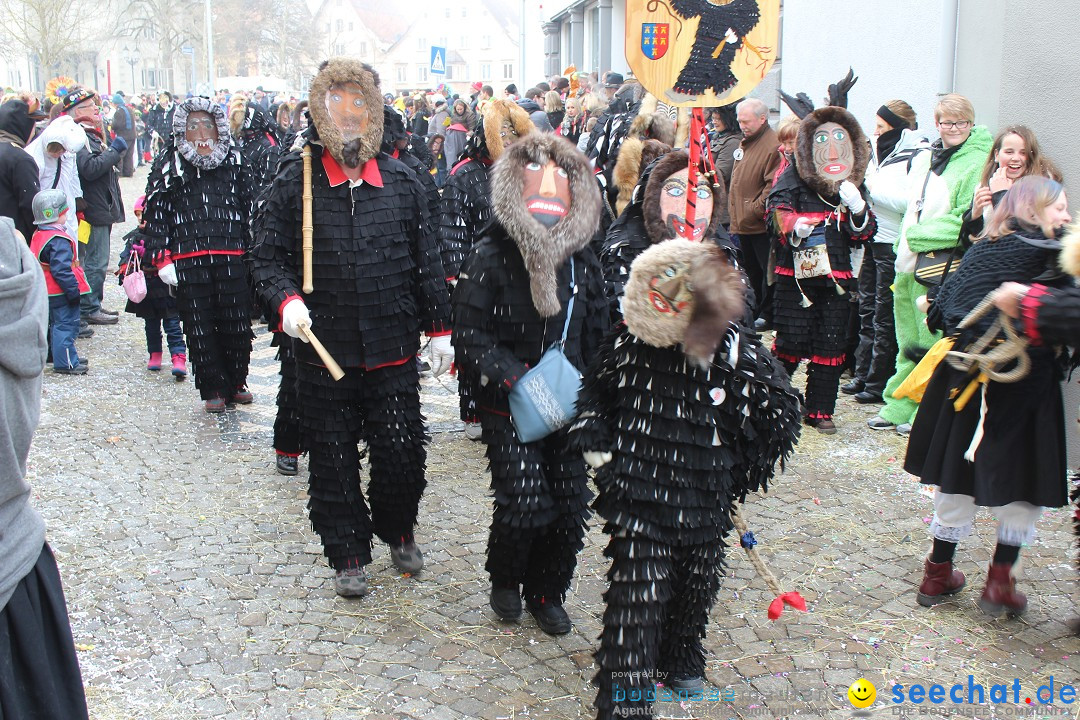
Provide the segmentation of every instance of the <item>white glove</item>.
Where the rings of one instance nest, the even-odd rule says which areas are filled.
[[[728,44],[733,44],[738,42],[739,38],[732,28],[728,28],[725,34],[725,39]]]
[[[178,278],[176,273],[175,266],[172,262],[158,270],[158,277],[166,284],[175,288],[178,284]]]
[[[436,336],[431,338],[429,344],[431,370],[433,377],[437,377],[450,369],[455,357],[454,349],[452,345],[450,336],[446,335]]]
[[[310,329],[311,323],[310,312],[302,300],[291,300],[283,308],[281,317],[282,323],[282,329],[287,335],[301,340],[307,344],[309,341],[306,336],[300,334],[298,327],[301,325],[307,325]]]
[[[866,203],[857,187],[852,182],[845,180],[839,185],[839,195],[844,205],[846,205],[853,214],[858,215],[863,213],[866,208]]]
[[[594,469],[598,469],[612,460],[612,453],[605,451],[583,451],[583,457],[589,466]]]
[[[814,222],[806,218],[799,218],[796,222],[793,228],[794,233],[801,239],[805,239],[811,235],[815,226]]]

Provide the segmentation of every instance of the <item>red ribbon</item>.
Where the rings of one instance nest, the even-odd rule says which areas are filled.
[[[768,615],[769,619],[774,621],[780,617],[785,605],[790,606],[799,611],[805,612],[807,609],[806,602],[798,592],[786,592],[775,598],[770,604],[768,610]]]

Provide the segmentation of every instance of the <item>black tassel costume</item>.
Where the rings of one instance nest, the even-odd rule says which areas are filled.
[[[255,244],[248,256],[257,293],[272,312],[271,326],[279,328],[282,308],[299,297],[311,314],[311,329],[347,374],[335,383],[309,344],[295,343],[301,440],[309,456],[309,517],[335,570],[370,563],[372,534],[394,547],[411,542],[425,479],[427,434],[421,413],[416,359],[420,333],[449,334],[449,300],[440,258],[430,227],[424,190],[408,167],[378,151],[382,133],[383,113],[371,118],[360,144],[344,143],[322,106],[324,95],[334,83],[359,83],[372,105],[379,98],[376,73],[357,61],[337,57],[324,65],[312,85],[312,125],[302,134],[311,149],[313,209],[313,293],[301,293],[301,262],[303,173],[300,149],[284,156],[253,221]],[[357,152],[362,182],[352,187],[335,153],[349,155],[352,147]],[[359,441],[367,442],[371,477],[366,500],[361,487]]]
[[[876,233],[877,226],[863,179],[870,151],[866,138],[854,117],[841,108],[828,106],[809,114],[800,127],[795,159],[777,180],[766,203],[766,214],[773,222],[779,241],[776,258],[773,320],[776,333],[773,351],[792,375],[801,361],[808,361],[806,395],[807,421],[832,420],[840,379],[847,357],[849,324],[853,310],[850,293],[856,289],[856,279],[852,276],[851,251],[854,246],[869,243]],[[855,158],[850,180],[858,187],[866,204],[864,214],[855,216],[844,207],[838,193],[839,183],[823,180],[815,168],[811,145],[815,129],[826,122],[837,122],[848,132]],[[822,225],[831,273],[827,275],[796,279],[792,238],[801,243],[792,230],[798,217],[813,217],[820,231]]]
[[[501,124],[506,120],[513,124],[519,134],[528,134],[534,128],[526,112],[513,102],[495,101],[486,109],[484,116],[479,117],[472,135],[467,142],[461,158],[452,168],[442,189],[437,226],[437,237],[447,281],[455,284],[465,258],[492,218],[492,211],[488,178],[491,166],[504,147]],[[459,375],[459,395],[460,419],[467,423],[478,422],[474,393],[467,376]]]
[[[745,36],[759,23],[760,10],[757,0],[736,0],[720,6],[709,0],[670,0],[672,9],[684,18],[701,17],[691,53],[674,86],[674,91],[687,95],[698,96],[710,88],[718,97],[736,85],[738,81],[730,68],[739,50],[743,48]],[[735,33],[735,42],[729,42],[726,36],[729,29]]]
[[[583,457],[568,451],[566,427],[534,443],[521,443],[510,419],[508,391],[562,335],[570,293],[570,263],[574,264],[576,298],[564,348],[567,359],[583,371],[607,328],[607,311],[600,266],[588,242],[598,221],[600,198],[584,157],[556,136],[536,134],[511,147],[497,166],[492,179],[503,178],[500,186],[493,185],[493,206],[497,217],[464,262],[454,294],[453,339],[460,371],[473,388],[488,459],[494,503],[486,566],[494,587],[516,588],[532,603],[563,604],[583,542],[590,495]],[[526,213],[521,192],[521,169],[530,159],[543,166],[549,157],[570,173],[573,202],[569,214],[549,232]]]
[[[733,508],[751,492],[766,490],[777,462],[791,455],[799,434],[799,403],[783,368],[762,345],[756,334],[733,323],[722,323],[704,367],[688,356],[687,345],[657,346],[633,334],[629,313],[626,325],[612,329],[587,373],[570,435],[570,447],[582,452],[610,452],[611,458],[597,469],[595,479],[599,492],[593,508],[606,522],[604,529],[610,538],[605,554],[611,561],[600,645],[595,655],[599,670],[595,677],[598,718],[651,717],[651,701],[643,698],[658,680],[670,683],[671,676],[703,677],[705,660],[702,638],[718,591]],[[733,275],[722,292],[730,296],[726,317],[735,317],[743,301],[741,279]],[[650,254],[672,243],[692,244],[678,239],[655,247]]]
[[[167,250],[176,267],[177,279],[177,305],[187,339],[188,355],[193,367],[195,383],[203,399],[230,398],[246,384],[253,335],[250,324],[248,277],[242,258],[249,239],[248,224],[252,206],[253,178],[237,150],[231,146],[223,111],[205,98],[192,98],[178,105],[173,116],[173,132],[165,148],[155,159],[148,181],[144,218],[147,249],[152,256]],[[188,114],[201,111],[210,113],[218,127],[218,139],[211,156],[199,156],[184,136]]]

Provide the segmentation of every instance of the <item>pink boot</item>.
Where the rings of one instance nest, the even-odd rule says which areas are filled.
[[[187,376],[186,353],[177,353],[172,355],[172,373],[176,378],[178,380],[182,380]]]
[[[148,371],[160,371],[162,359],[162,352],[155,352],[150,354],[147,366]]]

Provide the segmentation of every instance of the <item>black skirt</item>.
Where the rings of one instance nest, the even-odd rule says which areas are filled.
[[[45,543],[35,567],[20,581],[6,606],[0,612],[0,720],[86,720],[88,716],[86,701],[58,569],[49,546]]]
[[[1067,478],[1064,417],[1060,378],[1051,350],[1033,348],[1028,350],[1033,363],[1028,375],[1016,383],[988,383],[983,391],[974,393],[962,411],[955,411],[952,395],[962,393],[972,377],[942,360],[932,376],[914,421],[904,465],[905,471],[920,477],[921,483],[940,486],[942,492],[973,496],[978,506],[995,507],[1018,501],[1045,507],[1060,507],[1067,503]],[[987,409],[982,436],[972,463],[964,458],[979,423],[982,401],[981,392],[985,392]]]

